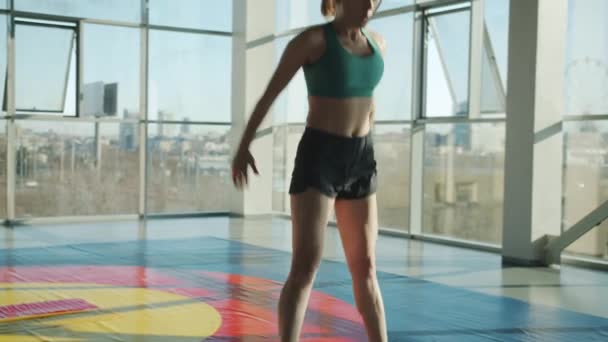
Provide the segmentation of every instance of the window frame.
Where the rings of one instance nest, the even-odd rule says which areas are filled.
[[[76,118],[80,118],[80,102],[81,54],[80,56],[81,49],[80,45],[81,41],[81,25],[79,21],[71,21],[67,20],[59,21],[49,21],[33,17],[21,16],[11,18],[11,23],[14,28],[15,33],[18,25],[71,30],[73,34],[64,81],[63,88],[63,93],[61,101],[61,110],[31,109],[25,109],[17,107],[17,103],[15,101],[15,112],[16,116],[21,115],[27,115],[27,113],[34,113],[35,115],[50,116],[58,116],[55,114],[62,114],[65,110],[72,63],[75,63],[75,75],[73,75],[75,84],[75,96],[74,100],[75,110],[75,115],[63,115],[63,117]],[[7,112],[6,103],[6,86],[5,91],[3,105],[3,110]],[[8,72],[5,81],[8,86]],[[20,75],[15,75],[16,81]],[[18,38],[14,39],[18,44]],[[73,56],[76,58],[72,61]]]
[[[419,38],[422,43],[420,47],[422,56],[421,58],[422,76],[419,82],[412,86],[420,87],[420,112],[416,114],[418,119],[429,120],[454,119],[461,119],[466,120],[471,119],[471,104],[472,100],[470,95],[471,85],[471,67],[473,30],[472,21],[475,14],[471,3],[466,1],[455,5],[446,5],[439,7],[431,7],[426,9],[421,12],[422,27],[419,32],[420,36]],[[428,54],[429,50],[428,38],[429,30],[433,25],[431,20],[437,17],[458,13],[467,11],[469,16],[468,44],[467,79],[466,94],[467,92],[467,102],[466,115],[449,115],[427,116],[427,92],[428,78],[429,58]],[[441,42],[437,40],[437,49],[443,65],[444,63],[441,54]],[[451,88],[448,71],[444,64],[443,69],[447,77],[448,87]],[[431,33],[438,37],[436,32]]]

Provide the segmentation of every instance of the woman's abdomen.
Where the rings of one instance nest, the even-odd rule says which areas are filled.
[[[309,111],[307,119],[307,126],[338,135],[350,137],[359,136],[365,136],[369,131],[371,124],[370,119],[370,115],[373,99],[368,97],[364,97],[343,99],[316,97],[309,97]]]

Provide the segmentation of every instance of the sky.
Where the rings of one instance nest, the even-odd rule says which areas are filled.
[[[150,34],[149,97],[150,119],[156,119],[160,110],[173,114],[171,120],[230,121],[232,43],[231,38],[152,30]],[[139,111],[140,34],[138,29],[85,24],[83,40],[84,62],[84,83],[102,82],[119,84],[119,116],[123,110]],[[17,81],[18,101],[26,103],[32,99],[45,103],[57,103],[59,94],[63,92],[63,73],[69,51],[65,33],[29,29],[17,30],[17,70],[21,70]],[[458,103],[466,100],[468,80],[468,12],[461,12],[436,17],[438,37],[430,37],[428,81],[427,115],[451,115],[453,103],[434,41],[438,39],[447,58],[448,73],[453,82]],[[369,28],[383,35],[388,43],[385,75],[376,92],[378,107],[377,119],[402,120],[410,118],[411,90],[412,13],[399,16],[370,21]],[[568,61],[580,60],[590,56],[608,63],[608,0],[571,0]],[[179,0],[180,7],[175,0],[150,0],[150,21],[156,25],[180,25],[212,30],[229,31],[232,25],[232,2],[212,0]],[[139,0],[16,0],[17,9],[92,16],[101,19],[134,21],[139,19]],[[506,83],[508,21],[508,0],[488,0],[485,14],[502,81]],[[323,22],[317,1],[283,0],[277,10],[278,31]],[[306,90],[301,71],[278,101],[275,122],[303,122],[306,114]],[[570,89],[570,98],[581,98],[597,96],[584,87],[585,82],[593,84],[595,93],[608,93],[608,77],[599,77],[595,66],[578,68],[583,88]],[[412,0],[384,0],[383,9],[411,4]],[[74,103],[74,83],[70,82],[66,102]],[[288,39],[277,40],[277,60]],[[41,88],[34,96],[21,96],[25,92]],[[6,58],[0,54],[0,63],[6,63]],[[6,46],[5,38],[0,41],[1,46]]]

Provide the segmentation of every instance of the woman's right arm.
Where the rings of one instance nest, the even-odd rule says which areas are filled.
[[[247,150],[259,126],[267,114],[271,106],[279,95],[289,83],[299,68],[307,62],[310,44],[311,36],[310,32],[303,32],[290,41],[285,49],[277,67],[264,92],[254,108],[244,132],[240,143],[238,151]]]
[[[288,84],[301,66],[308,62],[318,49],[319,45],[319,35],[314,29],[310,29],[301,33],[289,42],[280,60],[278,65],[263,94],[256,104],[247,124],[239,144],[233,163],[233,180],[240,188],[243,178],[247,184],[247,168],[249,164],[257,174],[257,169],[253,160],[249,152],[249,147],[255,135],[255,133],[267,114],[271,106],[279,95]]]

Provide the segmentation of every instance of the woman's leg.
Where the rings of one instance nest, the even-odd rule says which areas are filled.
[[[352,278],[354,295],[357,307],[364,320],[370,342],[388,342],[383,302],[376,275],[375,252],[378,231],[377,224],[377,211],[376,196],[373,194],[366,198],[351,200],[340,199],[335,201],[335,210],[337,222],[349,268]]]
[[[315,275],[321,260],[325,228],[327,224],[329,212],[333,204],[334,200],[313,189],[309,189],[305,192],[291,196],[291,214],[293,230],[292,245],[293,253],[290,273],[282,290],[279,302],[279,332],[282,342],[293,342],[298,341]]]

